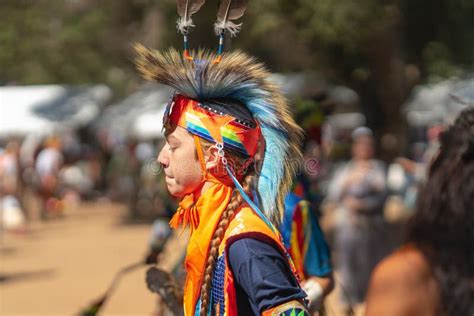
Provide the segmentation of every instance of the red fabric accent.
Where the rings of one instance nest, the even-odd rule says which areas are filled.
[[[239,131],[235,132],[241,140],[249,155],[252,157],[257,153],[259,143],[263,138],[261,134],[261,131],[260,126],[257,121],[257,127],[253,129],[243,129]]]
[[[295,267],[298,273],[298,275],[304,278],[305,277],[304,270],[304,255],[303,251],[304,241],[304,226],[301,207],[299,204],[297,204],[294,211],[293,216],[291,234],[290,247],[289,252],[294,261]]]
[[[296,235],[297,241],[299,245],[303,245],[304,243],[304,232],[303,219],[300,205],[298,204],[296,207],[293,218],[293,220],[296,225]]]
[[[305,194],[303,185],[301,184],[303,183],[297,183],[297,184],[293,191],[294,194],[303,199],[305,198]]]
[[[227,256],[226,254],[225,259],[226,268],[224,284],[225,296],[225,314],[228,316],[237,316],[238,314],[237,304],[230,304],[227,302],[236,302],[236,292],[234,284],[234,278],[232,274],[233,273],[228,273],[228,261]]]

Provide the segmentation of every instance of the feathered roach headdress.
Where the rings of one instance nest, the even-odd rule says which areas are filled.
[[[135,46],[138,56],[136,62],[138,69],[146,79],[173,87],[177,93],[168,106],[167,120],[177,115],[181,116],[174,120],[193,134],[206,139],[226,149],[241,153],[245,157],[253,157],[258,150],[255,146],[263,146],[263,160],[258,171],[258,182],[254,189],[258,195],[263,214],[244,192],[230,168],[226,169],[247,202],[258,214],[276,224],[280,222],[280,210],[283,210],[283,199],[289,189],[301,156],[299,148],[301,137],[301,130],[294,121],[290,113],[287,101],[276,86],[269,79],[270,74],[263,65],[243,52],[222,53],[222,44],[217,53],[206,51],[198,51],[191,56],[185,40],[184,55],[173,49],[163,52],[149,50],[140,44]],[[231,1],[223,1],[220,5],[227,4],[227,11],[223,9],[224,15],[216,24],[219,28],[221,37],[228,26],[235,32],[235,24],[229,22],[230,13]],[[209,123],[209,117],[215,122],[220,122],[217,129]],[[242,112],[241,108],[248,109],[250,116]],[[241,7],[238,13],[242,16],[243,11]],[[181,22],[187,19],[181,15]],[[182,25],[193,24],[189,21]],[[201,6],[204,1],[197,1]],[[246,1],[236,1],[240,4]]]

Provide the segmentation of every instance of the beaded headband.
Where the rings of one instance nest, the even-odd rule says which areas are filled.
[[[223,148],[238,153],[247,158],[254,156],[258,149],[259,141],[261,137],[261,131],[259,126],[254,120],[253,122],[242,118],[236,118],[228,114],[218,110],[208,105],[186,97],[180,94],[175,94],[170,101],[167,106],[163,120],[163,124],[164,128],[168,128],[172,125],[183,127],[189,132],[213,143],[222,144]]]

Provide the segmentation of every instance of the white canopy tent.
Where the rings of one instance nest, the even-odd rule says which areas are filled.
[[[163,125],[162,123],[165,107],[163,106],[162,108],[152,112],[146,113],[141,114],[143,115],[138,116],[134,123],[133,127],[133,131],[134,135],[139,138],[159,138],[163,137],[162,129]]]
[[[77,87],[72,86],[50,85],[40,85],[36,86],[8,86],[0,87],[0,137],[17,136],[24,136],[28,134],[46,135],[59,131],[64,128],[72,129],[86,125],[96,118],[100,114],[101,108],[110,98],[112,94],[110,89],[104,85]]]
[[[142,139],[155,138],[162,138],[162,120],[166,105],[172,93],[171,89],[163,86],[147,85],[146,87],[132,94],[120,102],[109,107],[105,110],[100,121],[98,123],[98,127],[106,130],[111,133]]]
[[[416,87],[408,101],[404,104],[403,108],[407,117],[408,123],[413,126],[429,126],[433,124],[451,123],[457,115],[468,105],[474,105],[474,78],[462,80],[456,79],[451,79],[432,85],[425,85]]]
[[[344,86],[334,86],[327,83],[319,73],[293,73],[291,74],[272,74],[270,80],[277,85],[278,85],[287,98],[303,98],[312,97],[321,94],[326,94],[328,99],[337,104],[341,110],[354,110],[359,101],[359,95],[353,90]]]

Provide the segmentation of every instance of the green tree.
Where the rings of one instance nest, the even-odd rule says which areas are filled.
[[[416,83],[434,81],[471,70],[474,60],[474,0],[365,0],[343,1],[319,0],[256,0],[251,2],[244,17],[242,32],[234,39],[228,41],[227,47],[242,49],[264,60],[272,71],[318,71],[332,83],[349,85],[361,95],[361,108],[368,118],[369,125],[381,134],[391,134],[403,139],[404,125],[400,107]],[[14,82],[21,84],[106,82],[121,95],[133,90],[140,81],[134,70],[132,43],[141,42],[150,47],[163,48],[170,46],[181,47],[182,39],[174,27],[177,17],[175,0],[132,0],[126,1],[104,0],[5,0],[0,2],[0,83]],[[192,47],[217,47],[217,41],[212,25],[215,20],[217,2],[209,0],[194,18],[197,27],[192,30],[190,37]]]

